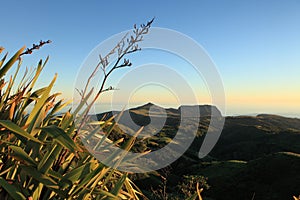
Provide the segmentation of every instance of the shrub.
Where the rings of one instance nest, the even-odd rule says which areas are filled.
[[[186,198],[191,196],[196,193],[200,193],[204,189],[209,189],[209,185],[207,183],[207,178],[203,176],[195,175],[193,175],[183,176],[184,180],[178,185],[178,189],[183,193]],[[203,188],[203,189],[199,189],[199,188]]]

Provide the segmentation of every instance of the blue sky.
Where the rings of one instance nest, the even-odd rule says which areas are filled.
[[[24,45],[29,46],[42,39],[46,40],[50,39],[54,42],[31,55],[24,57],[24,66],[35,66],[39,59],[50,55],[50,60],[44,72],[40,85],[46,85],[57,72],[59,76],[54,90],[62,91],[67,99],[72,97],[74,82],[81,65],[92,49],[106,39],[113,35],[131,28],[133,24],[143,23],[155,16],[154,26],[172,29],[184,33],[202,45],[216,65],[223,80],[227,102],[227,114],[241,114],[262,112],[292,114],[300,113],[300,11],[300,1],[296,0],[232,1],[203,1],[199,0],[183,1],[53,1],[18,1],[14,0],[1,3],[2,16],[0,36],[0,46],[4,46],[11,54]]]

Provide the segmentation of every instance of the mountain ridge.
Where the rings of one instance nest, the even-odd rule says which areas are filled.
[[[177,133],[181,118],[180,111],[186,108],[188,112],[197,109],[201,112],[199,125],[196,136],[193,142],[187,150],[180,158],[170,165],[170,174],[169,176],[172,180],[168,182],[170,188],[175,188],[185,175],[202,175],[208,178],[208,183],[212,188],[203,192],[204,197],[210,197],[210,199],[250,199],[255,192],[257,199],[287,199],[297,194],[300,189],[300,176],[295,172],[300,170],[300,119],[271,114],[259,114],[255,116],[224,116],[225,122],[221,135],[211,152],[203,159],[198,159],[198,153],[210,124],[211,116],[209,111],[218,107],[207,105],[194,105],[180,106],[176,109],[172,108],[163,108],[152,103],[148,103],[137,107],[129,109],[124,111],[125,118],[129,118],[138,126],[145,126],[143,130],[150,132],[150,138],[139,140],[133,148],[136,152],[155,151],[162,148],[171,141]],[[141,178],[136,182],[143,191],[149,192],[149,186],[156,188],[155,183],[160,181],[159,177],[146,175],[147,178]],[[126,120],[122,121],[128,129],[121,128],[124,132],[120,135],[112,135],[110,139],[128,138],[128,130],[135,132],[134,127],[130,127]],[[116,112],[107,112],[97,115],[98,119],[107,119],[117,114],[120,114],[120,110]],[[162,116],[156,115],[164,110],[167,118],[163,121]],[[164,122],[163,128],[156,127],[157,122]],[[191,131],[188,126],[185,129],[186,134]],[[157,172],[164,174],[164,168]],[[176,193],[176,190],[171,189],[172,193]],[[188,117],[187,120],[195,120]],[[164,157],[158,158],[164,160]]]
[[[148,109],[152,106],[158,107],[166,110],[171,112],[172,113],[177,113],[180,109],[182,107],[198,107],[206,110],[210,108],[214,109],[221,113],[221,111],[215,105],[205,104],[193,105],[185,104],[175,107],[163,106],[156,104],[152,102],[149,102],[144,104],[129,108],[124,110],[125,111],[131,110],[132,111],[142,109]],[[242,114],[226,115],[222,114],[222,116],[227,117],[274,117],[295,119],[299,119],[300,121],[300,116],[293,115],[291,116],[287,114],[286,115],[282,114],[266,113],[256,113],[254,114]],[[103,116],[104,114],[115,113],[113,114],[118,114],[122,111],[120,110],[111,110],[113,111],[108,111],[100,112],[95,115],[99,116]],[[110,117],[112,116],[111,114]]]
[[[126,112],[135,113],[142,110],[146,111],[146,112],[141,114],[149,114],[147,111],[154,108],[154,109],[158,109],[165,110],[167,114],[174,115],[179,115],[182,110],[186,109],[188,111],[187,112],[195,110],[199,110],[200,117],[209,116],[211,116],[211,110],[213,110],[215,114],[219,115],[217,116],[222,116],[221,112],[216,106],[212,105],[205,104],[203,105],[182,105],[177,108],[165,108],[161,106],[155,104],[151,102],[147,102],[149,103],[132,108],[127,109],[123,111],[108,111],[96,114],[98,120],[101,120],[104,116],[104,120],[106,120],[113,116],[113,115],[117,115],[121,113],[122,112]]]

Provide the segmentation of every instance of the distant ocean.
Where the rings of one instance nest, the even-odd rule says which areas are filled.
[[[137,107],[145,104],[147,103],[138,103],[126,105],[124,104],[114,104],[113,106],[109,103],[102,103],[100,104],[96,104],[91,108],[90,113],[91,114],[97,114],[110,111],[119,111]],[[243,112],[239,113],[236,111],[234,112],[228,112],[227,111],[226,116],[255,116],[259,114],[271,114],[278,115],[286,117],[295,118],[299,118],[300,120],[300,113],[287,113],[277,112],[279,113],[273,112],[274,113],[263,112],[247,113]],[[173,108],[177,109],[180,105],[172,104],[155,104],[164,108]],[[70,104],[70,105],[61,110],[60,113],[66,112],[67,111],[71,109],[71,111],[75,109],[78,106],[75,104]],[[28,113],[29,111],[30,113],[31,109],[29,106]]]

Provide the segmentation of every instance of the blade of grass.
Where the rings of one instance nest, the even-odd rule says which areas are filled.
[[[43,173],[47,173],[50,168],[55,162],[58,156],[60,151],[62,150],[62,146],[55,144],[57,145],[51,146],[51,150],[46,153],[43,157],[39,164],[38,165],[37,169],[41,172]]]
[[[51,90],[56,80],[57,76],[57,74],[56,74],[53,79],[52,81],[43,93],[40,99],[39,98],[36,104],[32,110],[26,122],[26,125],[28,125],[34,122],[33,121],[33,120],[40,111],[41,109],[45,104],[45,103],[47,100],[49,96]]]
[[[1,66],[0,73],[0,80],[3,77],[12,66],[19,58],[20,54],[24,51],[25,47],[25,46],[23,47],[16,53],[14,55],[2,68]]]
[[[77,195],[77,193],[82,192],[84,192],[81,190],[85,187],[87,187],[88,183],[92,181],[97,175],[98,174],[101,172],[104,174],[106,174],[109,169],[109,168],[104,167],[102,164],[98,164],[100,165],[90,173],[81,181],[80,182],[77,186],[76,189],[69,195],[72,196]]]
[[[33,142],[41,143],[41,141],[40,141],[28,133],[17,125],[12,122],[8,120],[0,120],[0,125],[1,125],[11,131],[15,133],[17,137],[18,136],[23,138],[18,138],[21,140],[25,138],[25,139],[35,141]]]
[[[8,54],[7,52],[1,60],[0,63],[0,68],[1,68],[4,62],[5,61]]]
[[[43,63],[42,60],[40,60],[37,67],[36,72],[33,78],[29,87],[29,91],[30,89],[31,91],[34,86],[37,80],[40,75],[41,72],[45,66],[49,59],[49,56],[48,56],[45,61],[43,65]]]
[[[46,186],[46,187],[55,189],[59,189],[59,187],[56,181],[55,181],[51,178],[42,173],[35,168],[34,167],[22,165],[21,168],[22,170],[35,179],[40,183],[41,183]]]
[[[37,165],[35,161],[20,147],[16,146],[12,146],[12,145],[8,147],[14,151],[11,155],[12,156],[22,160],[23,161],[24,161],[29,164],[33,166],[36,166]]]
[[[91,172],[91,163],[87,163],[74,169],[68,173],[63,177],[59,183],[60,187],[63,189],[64,189],[69,185],[73,185],[76,181],[80,180],[84,177],[89,173]]]
[[[7,191],[7,192],[13,199],[18,200],[26,200],[26,197],[22,194],[20,190],[19,190],[13,185],[9,184],[6,180],[1,177],[0,178],[0,186]]]
[[[60,128],[54,125],[49,125],[49,126],[41,128],[41,129],[47,133],[58,143],[62,146],[66,148],[72,152],[74,153],[77,148],[77,146],[70,136],[66,134],[66,132]]]
[[[113,189],[112,188],[111,192],[113,195],[118,195],[120,191],[121,190],[124,183],[127,177],[127,173],[124,173],[123,175],[118,181],[115,185]]]

